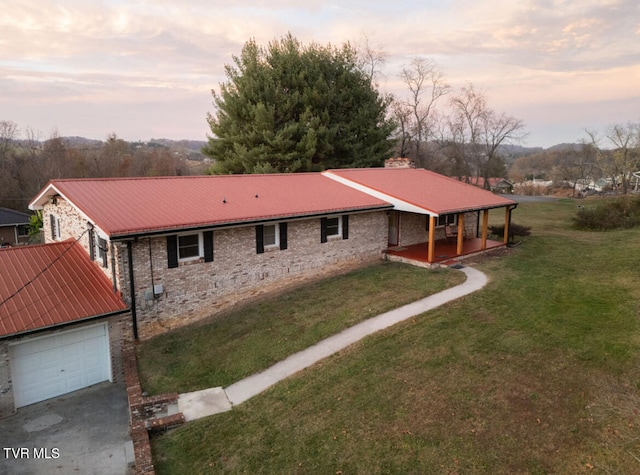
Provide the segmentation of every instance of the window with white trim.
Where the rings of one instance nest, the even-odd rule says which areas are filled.
[[[325,217],[321,218],[321,243],[340,239],[341,238],[345,240],[349,238],[349,215],[342,215],[340,216]]]
[[[256,254],[263,254],[266,250],[270,251],[279,249],[282,250],[286,250],[288,246],[288,222],[278,222],[280,223],[255,225],[256,241]]]
[[[342,232],[341,227],[341,217],[330,217],[332,218],[327,218],[326,223],[326,229],[327,237],[337,236],[341,236]]]
[[[179,262],[195,260],[204,256],[202,237],[202,233],[193,233],[191,234],[184,234],[178,235],[178,258]]]
[[[279,226],[275,224],[270,225],[264,225],[263,232],[263,243],[265,248],[274,247],[279,247],[280,243],[279,236]]]
[[[166,236],[167,254],[167,264],[168,268],[177,268],[180,264],[200,261],[207,262],[213,262],[214,258],[214,233],[211,229],[207,231],[195,232],[170,235]]]

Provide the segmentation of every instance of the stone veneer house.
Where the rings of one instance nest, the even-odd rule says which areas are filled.
[[[267,290],[277,282],[330,270],[335,267],[382,259],[386,252],[426,243],[425,262],[435,263],[442,254],[436,251],[438,241],[445,238],[444,226],[448,224],[462,231],[454,256],[466,254],[464,237],[477,237],[481,249],[487,249],[486,221],[489,209],[504,208],[506,222],[515,202],[423,169],[404,168],[332,170],[323,173],[56,180],[49,183],[31,203],[32,209],[42,209],[48,243],[72,238],[79,241],[92,260],[96,261],[132,309],[135,337],[146,337],[206,316],[244,296]]]
[[[0,417],[13,402],[11,380],[16,358],[44,344],[52,354],[61,354],[68,340],[48,333],[77,321],[80,332],[62,331],[72,341],[86,329],[101,330],[104,343],[112,349],[101,357],[112,362],[118,360],[113,339],[147,337],[209,316],[237,301],[305,276],[327,275],[341,268],[387,258],[420,261],[430,266],[448,262],[460,256],[506,245],[508,236],[499,242],[488,239],[488,215],[498,208],[507,225],[516,202],[427,170],[401,167],[392,168],[333,170],[320,173],[99,179],[54,179],[32,200],[30,207],[43,213],[46,244],[41,247],[67,245],[84,251],[75,259],[81,281],[87,270],[78,264],[84,260],[107,282],[107,288],[122,304],[111,309],[124,326],[116,328],[114,319],[102,323],[103,313],[67,315],[64,321],[44,323],[35,312],[18,318],[19,310],[8,312],[4,300],[16,291],[30,293],[30,286],[6,288],[0,285],[0,314],[5,331],[0,333]],[[13,321],[19,321],[28,330],[14,332]],[[120,370],[113,363],[108,371],[110,378]],[[34,356],[27,363],[31,369],[39,366]],[[67,293],[62,296],[73,302],[75,295]],[[96,295],[105,293],[104,281]],[[81,295],[91,301],[90,292]],[[34,277],[46,274],[47,267]],[[79,351],[77,359],[87,359]],[[53,393],[36,390],[39,395]],[[39,396],[27,400],[33,403]]]

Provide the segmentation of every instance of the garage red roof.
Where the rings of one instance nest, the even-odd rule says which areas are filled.
[[[45,202],[57,193],[75,205],[110,237],[115,238],[133,234],[200,227],[339,212],[376,209],[390,207],[388,203],[338,183],[318,173],[241,175],[170,177],[66,180],[54,180],[30,203],[33,209],[41,208]]]
[[[352,186],[358,186],[360,190],[367,189],[371,191],[384,194],[437,215],[509,206],[517,203],[511,200],[448,177],[424,169],[408,168],[369,168],[361,169],[329,170],[324,175],[340,178],[342,183]]]
[[[59,243],[0,249],[0,337],[51,327],[83,319],[125,311],[127,307],[118,294],[114,293],[110,281],[73,239]]]

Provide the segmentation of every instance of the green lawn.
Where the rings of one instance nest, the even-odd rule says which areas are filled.
[[[210,387],[225,386],[265,369],[288,356],[361,321],[435,293],[464,281],[464,275],[446,270],[430,270],[397,263],[383,263],[301,286],[275,298],[267,298],[216,319],[210,323],[197,325],[170,332],[144,342],[137,348],[142,388],[152,394],[177,391],[187,392]]]
[[[601,233],[573,231],[570,220],[577,202],[565,200],[552,203],[521,204],[514,213],[515,222],[532,227],[532,235],[506,256],[481,260],[475,265],[490,276],[490,283],[483,290],[368,338],[224,414],[195,421],[152,439],[157,473],[345,473],[640,473],[640,331],[638,308],[640,293],[640,229]],[[141,353],[142,364],[154,355]],[[248,338],[245,352],[255,351]],[[368,302],[379,300],[375,291]],[[226,338],[234,337],[230,326]],[[339,283],[333,293],[342,293]]]

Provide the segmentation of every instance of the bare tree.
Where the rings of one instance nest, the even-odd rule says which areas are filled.
[[[484,177],[485,187],[488,187],[488,179],[504,166],[498,153],[500,146],[507,143],[518,142],[525,138],[524,125],[522,121],[506,114],[497,112],[489,108],[486,97],[482,92],[476,90],[473,85],[469,84],[449,100],[451,111],[449,122],[451,142],[455,145],[456,156],[455,161],[467,169],[473,169],[477,177]]]
[[[405,83],[409,91],[409,98],[404,103],[405,107],[411,112],[411,121],[410,125],[411,139],[415,152],[415,161],[426,168],[430,168],[430,158],[428,153],[423,153],[423,146],[431,137],[436,124],[435,109],[438,100],[450,92],[451,86],[446,82],[443,74],[433,60],[423,57],[415,57],[410,64],[402,68],[400,75],[401,80]]]
[[[44,142],[42,153],[42,165],[48,178],[64,178],[69,176],[68,169],[68,153],[67,148],[62,138],[55,131],[49,139]]]
[[[358,66],[362,72],[369,80],[372,87],[376,85],[376,80],[383,75],[382,70],[386,62],[387,54],[381,46],[372,46],[371,43],[370,38],[365,34],[357,46],[358,62]]]
[[[602,140],[596,131],[586,129],[590,143],[594,150],[598,162],[603,171],[611,178],[615,190],[620,184],[625,195],[629,190],[630,183],[634,172],[640,171],[640,123],[630,123],[624,124],[617,124],[609,126],[605,132],[606,145],[614,148],[610,149],[601,146]]]
[[[44,166],[43,161],[42,145],[40,138],[40,133],[29,127],[25,127],[23,134],[24,139],[21,142],[19,151],[16,155],[17,178],[20,185],[21,195],[22,201],[25,208],[30,199],[46,184],[49,179],[48,173]]]
[[[595,161],[595,156],[593,148],[590,144],[584,144],[578,148],[573,148],[549,152],[555,163],[552,168],[552,172],[551,176],[554,182],[569,183],[572,187],[572,196],[575,196],[579,184],[582,185],[582,191],[594,179],[598,176],[598,168]]]
[[[492,110],[487,110],[483,117],[483,134],[484,162],[481,167],[482,177],[483,175],[485,187],[489,189],[489,178],[493,175],[501,176],[505,173],[501,170],[504,166],[499,153],[499,147],[504,144],[511,143],[518,143],[522,141],[526,135],[524,131],[524,122],[521,120],[503,113],[498,113]],[[498,171],[503,173],[494,173]]]
[[[483,153],[482,148],[482,140],[484,119],[487,109],[486,99],[484,95],[476,91],[471,83],[461,89],[459,93],[450,98],[449,104],[451,109],[449,121],[451,143],[454,144],[455,156],[453,157],[458,167],[468,171],[474,170],[476,177],[480,176]]]
[[[18,137],[18,129],[17,124],[11,121],[1,120],[0,123],[0,172],[6,173],[8,166],[10,151],[13,146],[13,141]]]
[[[616,124],[608,128],[606,132],[606,137],[614,147],[612,154],[614,165],[619,174],[622,187],[625,194],[629,191],[629,187],[630,181],[634,172],[640,171],[640,124],[630,122],[626,124]]]
[[[391,103],[390,109],[397,127],[395,133],[397,153],[399,157],[408,157],[411,149],[412,138],[411,125],[412,110],[401,101],[394,99]]]

